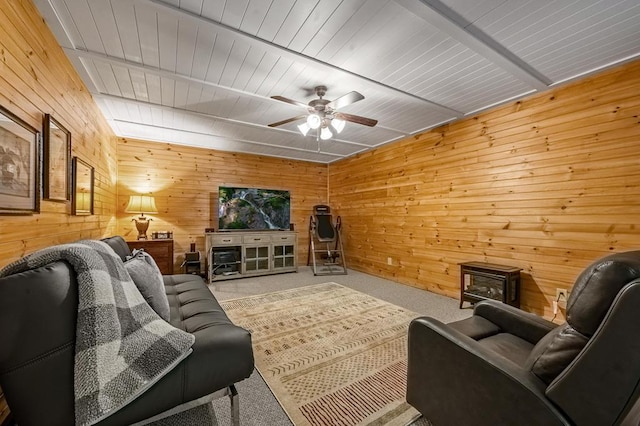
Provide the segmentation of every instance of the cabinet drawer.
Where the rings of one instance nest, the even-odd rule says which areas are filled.
[[[267,242],[271,242],[271,240],[270,236],[266,235],[244,235],[246,236],[242,236],[243,243],[246,244],[250,244]]]
[[[294,243],[296,239],[296,236],[292,234],[288,235],[274,235],[271,237],[271,241],[276,244],[281,243]]]
[[[212,245],[216,246],[223,245],[237,245],[242,244],[242,236],[238,235],[212,235]]]

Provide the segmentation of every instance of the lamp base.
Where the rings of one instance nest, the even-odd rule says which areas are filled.
[[[137,240],[147,240],[148,238],[146,234],[147,231],[149,227],[149,222],[153,219],[142,216],[137,219],[133,219],[131,220],[136,222],[136,228],[138,232]]]

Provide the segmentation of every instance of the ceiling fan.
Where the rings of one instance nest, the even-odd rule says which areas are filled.
[[[351,114],[339,112],[336,110],[351,104],[364,99],[363,95],[355,91],[350,92],[332,101],[323,98],[327,90],[327,86],[317,86],[314,91],[319,98],[311,101],[307,104],[280,96],[273,96],[270,98],[305,108],[309,112],[305,115],[301,115],[267,125],[270,127],[277,127],[298,120],[306,119],[306,121],[297,127],[305,137],[310,130],[317,130],[317,137],[324,140],[329,139],[334,135],[329,128],[333,128],[338,134],[343,130],[347,121],[371,127],[377,125],[377,120]]]

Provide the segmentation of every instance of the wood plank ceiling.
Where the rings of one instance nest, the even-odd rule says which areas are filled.
[[[282,0],[37,0],[34,1],[118,136],[328,163],[423,131],[507,101],[640,57],[640,2],[634,0]],[[303,108],[272,99],[275,94],[306,103],[315,98],[314,86],[327,85],[326,99],[333,100],[355,89],[366,98],[339,110],[379,120],[374,128],[348,122],[343,132],[327,140],[319,140],[313,131],[305,137],[296,129],[302,120],[271,129],[268,124],[307,113]]]

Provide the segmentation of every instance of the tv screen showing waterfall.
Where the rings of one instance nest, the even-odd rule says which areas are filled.
[[[219,230],[223,231],[240,230],[288,230],[290,225],[290,191],[252,188],[226,187],[219,187],[219,207],[218,211],[219,225]]]

